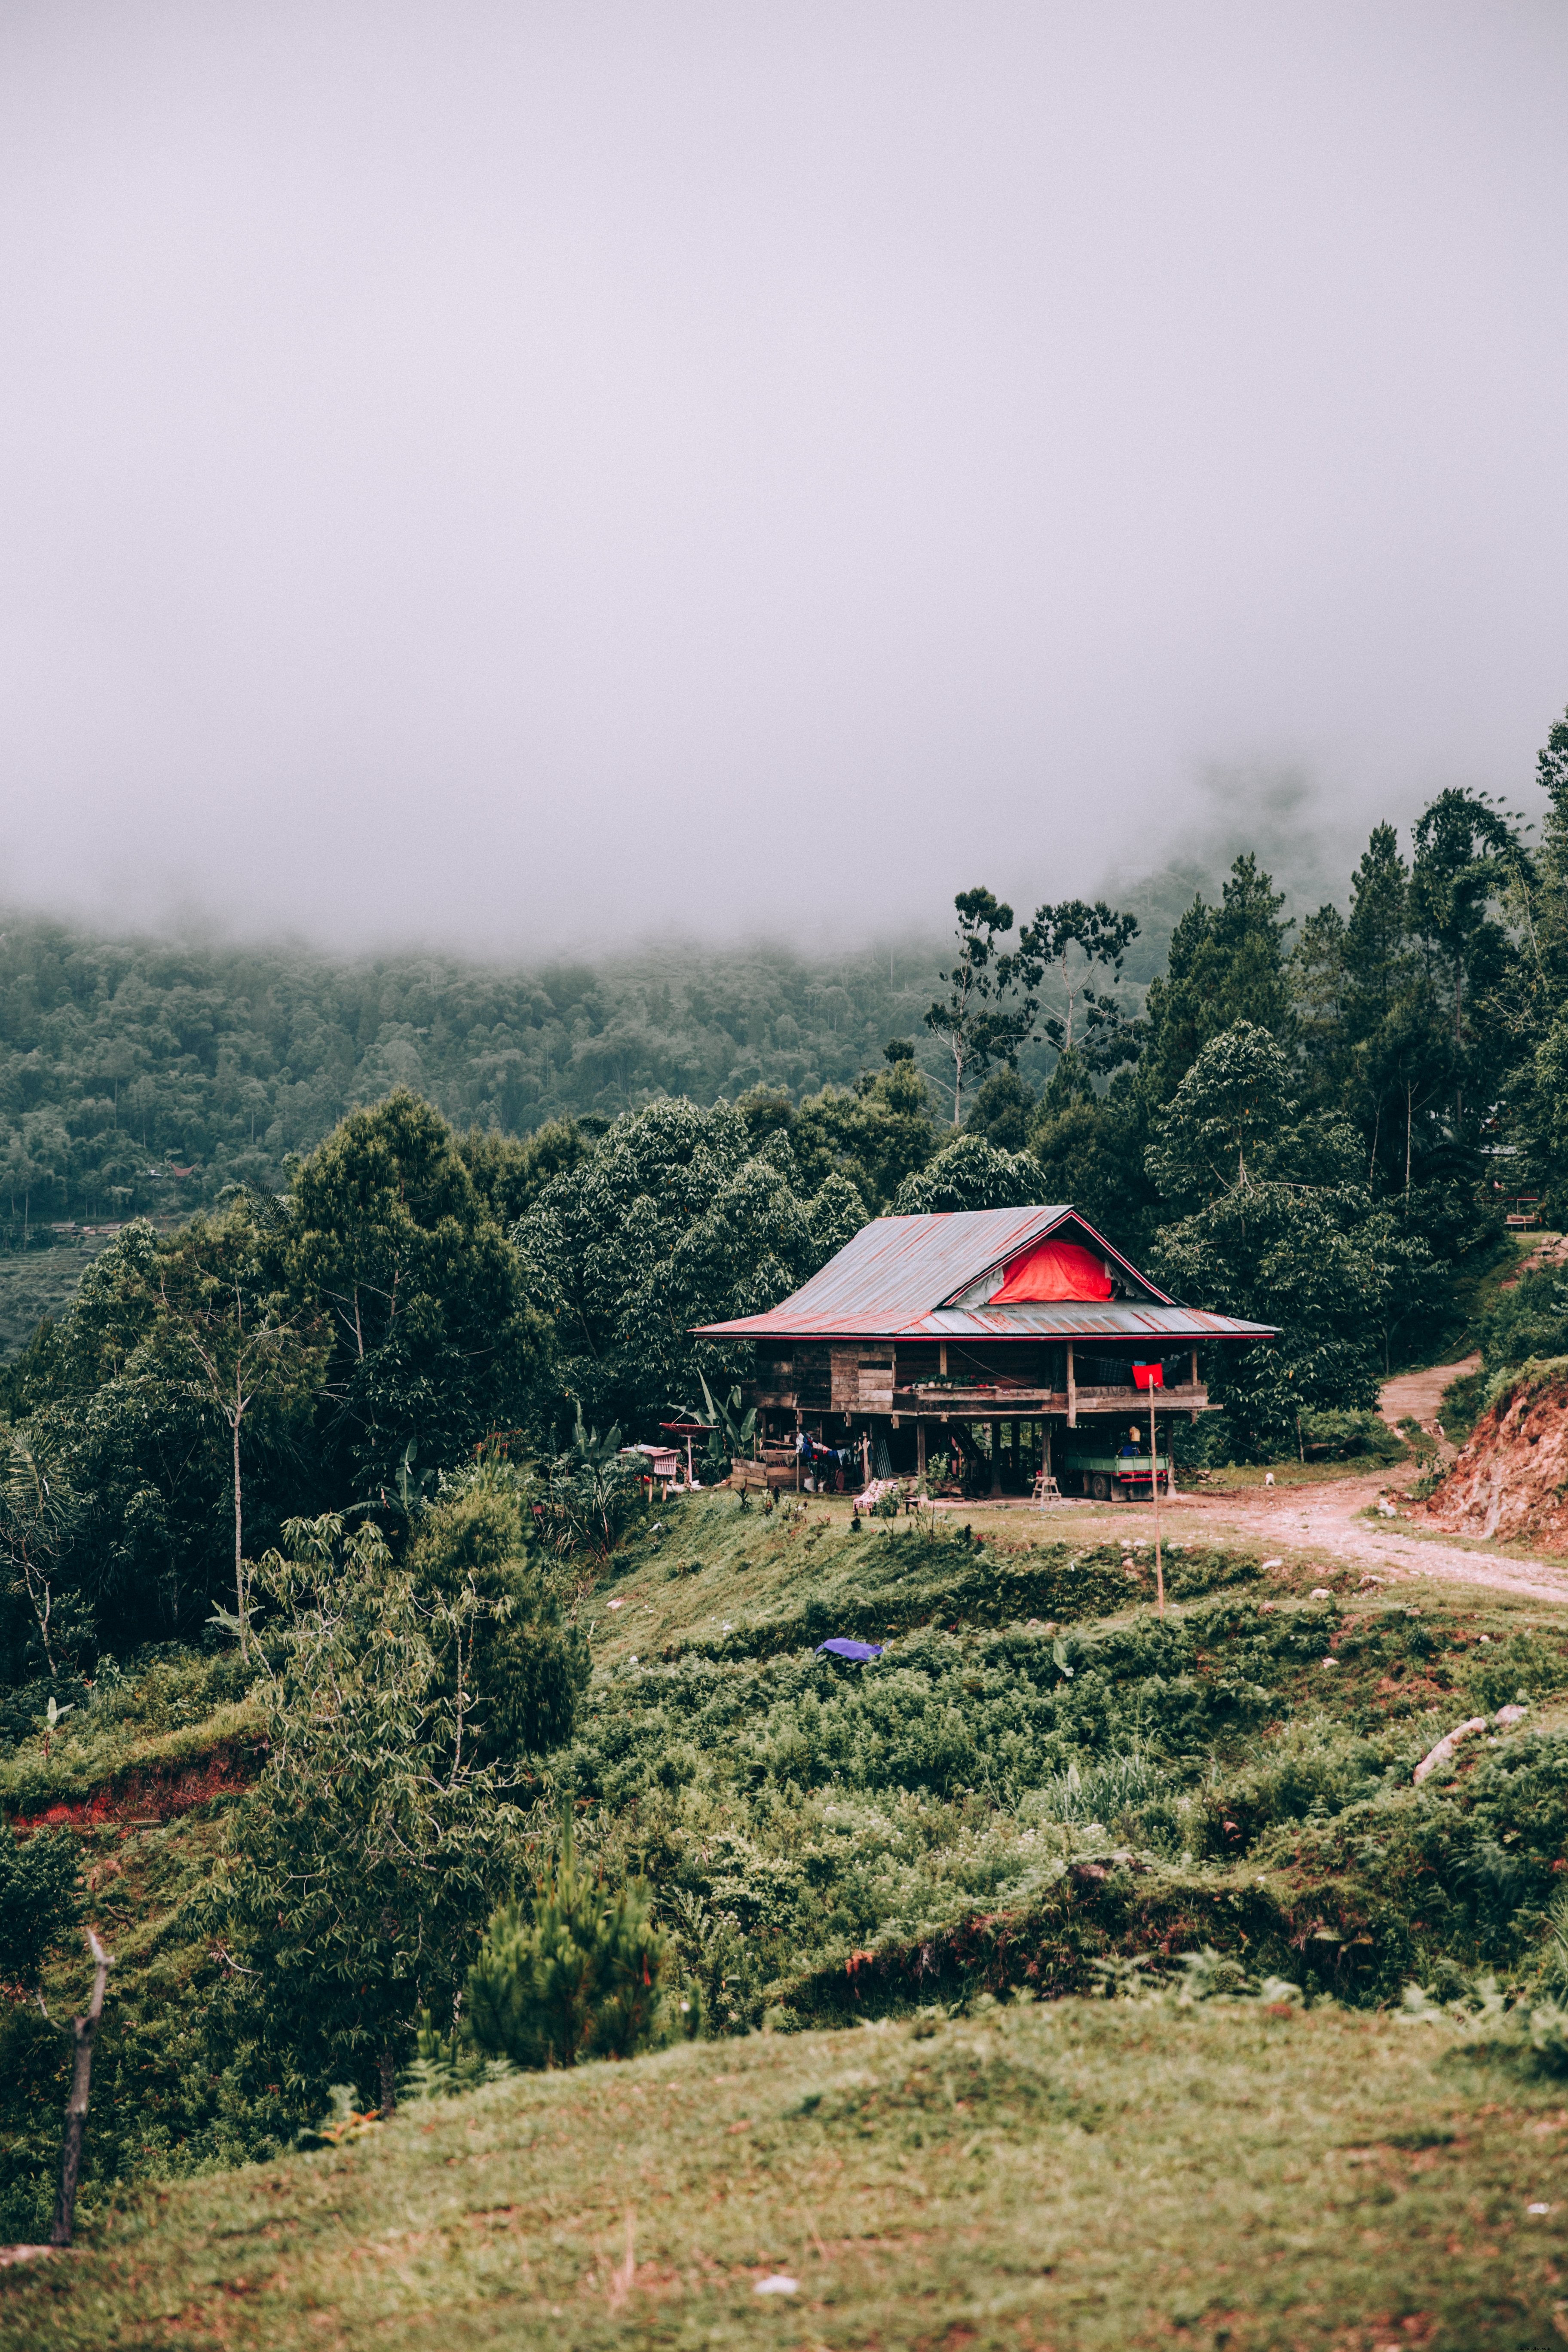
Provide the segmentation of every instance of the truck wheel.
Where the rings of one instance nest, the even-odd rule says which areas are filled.
[[[1091,1492],[1095,1499],[1104,1501],[1110,1499],[1110,1486],[1108,1478],[1103,1474],[1095,1474],[1091,1480]]]

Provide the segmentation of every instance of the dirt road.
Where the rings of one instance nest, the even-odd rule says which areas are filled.
[[[1457,1362],[1403,1374],[1384,1382],[1380,1390],[1378,1410],[1381,1417],[1393,1428],[1404,1418],[1411,1417],[1430,1433],[1438,1435],[1437,1413],[1442,1395],[1453,1381],[1479,1369],[1481,1360],[1478,1351]]]
[[[1370,1520],[1361,1515],[1376,1504],[1387,1480],[1376,1475],[1351,1477],[1310,1486],[1251,1489],[1243,1494],[1177,1496],[1171,1507],[1173,1528],[1178,1519],[1190,1527],[1194,1518],[1246,1533],[1275,1549],[1314,1549],[1363,1570],[1394,1579],[1423,1574],[1568,1604],[1568,1560],[1513,1559],[1402,1531],[1397,1521]]]

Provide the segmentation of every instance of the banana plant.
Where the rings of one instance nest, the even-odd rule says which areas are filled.
[[[751,1408],[742,1418],[739,1418],[742,1393],[739,1385],[732,1386],[726,1400],[715,1401],[703,1374],[699,1373],[708,1421],[721,1432],[725,1449],[732,1459],[743,1457],[752,1447],[756,1428],[756,1407]]]

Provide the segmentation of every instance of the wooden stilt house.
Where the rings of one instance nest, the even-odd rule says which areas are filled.
[[[792,1444],[803,1429],[819,1444],[865,1457],[873,1472],[923,1476],[933,1450],[997,1493],[1026,1491],[1041,1472],[1057,1477],[1064,1492],[1150,1491],[1154,1465],[1125,1451],[1135,1430],[1147,1441],[1152,1388],[1158,1416],[1197,1415],[1209,1407],[1198,1351],[1273,1337],[1273,1328],[1180,1305],[1139,1271],[1068,1204],[882,1218],[868,1223],[803,1288],[765,1313],[700,1328],[701,1338],[753,1343],[756,1372],[751,1391],[764,1440]]]

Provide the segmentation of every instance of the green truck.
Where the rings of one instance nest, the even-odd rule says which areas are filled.
[[[1119,1448],[1129,1440],[1120,1432],[1087,1432],[1081,1429],[1059,1435],[1053,1449],[1053,1469],[1062,1494],[1080,1494],[1099,1500],[1148,1498],[1151,1491],[1151,1459],[1145,1439],[1142,1451],[1124,1456]],[[1163,1452],[1157,1456],[1163,1488],[1168,1492],[1171,1475],[1171,1456]]]

